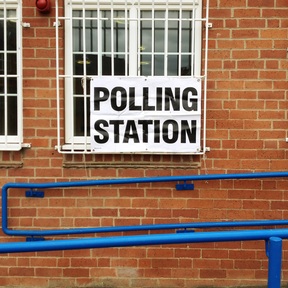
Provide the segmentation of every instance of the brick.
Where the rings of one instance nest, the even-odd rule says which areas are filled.
[[[201,269],[200,272],[200,277],[203,278],[215,279],[216,278],[225,278],[226,276],[226,272],[225,270],[211,269]]]

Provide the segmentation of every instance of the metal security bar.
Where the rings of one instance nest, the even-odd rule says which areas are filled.
[[[64,9],[59,9],[58,0],[56,0],[56,21],[57,93],[57,149],[59,153],[95,153],[91,151],[90,140],[90,77],[107,75],[128,77],[137,76],[166,76],[199,78],[203,84],[202,151],[193,154],[204,154],[206,150],[206,110],[208,27],[208,13],[209,1],[206,1],[206,15],[202,18],[202,0],[185,0],[175,1],[167,0],[123,1],[115,0],[111,1],[95,0],[65,0],[65,15],[61,14]],[[60,56],[61,47],[59,43],[62,27],[65,27],[65,70],[63,74],[62,60]],[[62,86],[65,90],[65,101],[62,101]],[[204,27],[205,42],[201,40]],[[63,121],[65,117],[65,127],[61,126]]]
[[[0,36],[1,40],[0,47],[0,150],[20,150],[22,146],[22,78],[21,80],[22,70],[21,60],[22,54],[22,42],[20,23],[21,19],[21,1],[11,0],[4,0],[0,5]]]

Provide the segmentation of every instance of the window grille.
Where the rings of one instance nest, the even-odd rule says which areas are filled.
[[[57,148],[60,153],[92,153],[90,143],[90,79],[96,76],[122,76],[127,77],[144,76],[155,77],[159,76],[168,77],[188,77],[201,79],[204,98],[202,136],[202,147],[195,154],[205,152],[206,106],[206,86],[208,19],[208,11],[209,1],[207,1],[206,13],[203,19],[202,0],[182,0],[178,1],[164,0],[137,0],[133,1],[123,0],[104,1],[98,0],[65,0],[65,15],[60,15],[60,11],[56,0],[56,8],[57,68],[57,93],[58,137]],[[59,38],[61,26],[65,27],[65,68],[60,65],[60,48]],[[65,95],[64,107],[61,100],[60,86],[64,85]],[[61,126],[63,116],[65,120],[64,136]],[[205,43],[202,48],[203,32],[205,36]]]
[[[22,146],[22,81],[21,77],[22,73],[21,58],[21,30],[20,26],[21,12],[21,1],[11,0],[5,0],[0,3],[0,84],[0,150],[20,150]]]

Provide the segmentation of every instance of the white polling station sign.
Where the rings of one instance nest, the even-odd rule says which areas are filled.
[[[201,80],[196,78],[155,76],[157,77],[132,77],[100,76],[91,78],[91,95],[90,102],[91,112],[90,116],[91,126],[91,148],[93,152],[99,153],[184,153],[182,154],[200,152],[201,108]]]

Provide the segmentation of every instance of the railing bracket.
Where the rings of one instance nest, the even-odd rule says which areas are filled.
[[[194,184],[190,183],[191,184],[186,183],[186,182],[185,180],[183,184],[176,184],[176,190],[180,191],[183,190],[194,190]]]
[[[25,194],[27,198],[44,198],[44,191],[37,191],[30,189],[32,190],[27,190]]]
[[[176,233],[188,233],[195,232],[195,230],[194,229],[190,229],[184,228],[185,229],[180,229],[176,230]]]
[[[26,237],[26,242],[30,242],[41,241],[45,241],[45,238],[43,237],[36,237],[30,236],[32,237]]]

